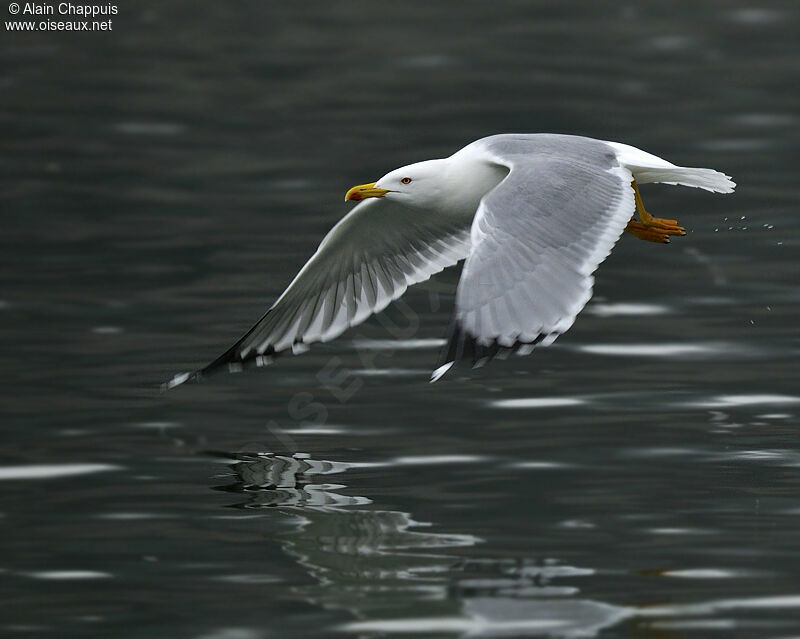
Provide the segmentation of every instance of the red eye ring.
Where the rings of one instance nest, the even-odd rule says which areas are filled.
[[[405,177],[401,179],[400,182],[405,185],[410,184],[412,181],[413,180],[409,177]]]

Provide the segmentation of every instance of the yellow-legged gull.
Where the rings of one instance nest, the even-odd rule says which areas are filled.
[[[477,140],[447,158],[424,161],[394,170],[375,182],[349,189],[344,199],[359,202],[324,238],[319,248],[264,316],[226,352],[200,371],[175,376],[168,387],[220,370],[239,370],[246,364],[265,365],[281,352],[304,350],[311,342],[328,341],[382,309],[413,285],[466,258],[458,286],[448,341],[431,381],[443,375],[458,359],[467,358],[480,365],[499,352],[515,351],[524,355],[538,345],[547,346],[568,329],[592,295],[593,273],[625,230],[644,240],[667,243],[670,236],[686,234],[676,221],[656,218],[645,210],[637,184],[653,182],[690,186],[721,193],[731,193],[735,185],[727,175],[710,169],[680,167],[629,145],[576,136],[549,134],[500,134]]]

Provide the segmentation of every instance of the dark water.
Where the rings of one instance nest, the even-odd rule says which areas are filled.
[[[2,210],[0,290],[2,445],[0,460],[0,633],[6,636],[215,638],[370,636],[787,637],[800,635],[800,434],[798,249],[800,245],[798,42],[800,20],[796,2],[563,3],[133,2],[122,6],[111,33],[3,35],[0,44]],[[346,206],[343,191],[411,161],[445,155],[483,135],[509,131],[565,131],[631,143],[684,165],[714,167],[733,175],[740,185],[734,197],[658,185],[643,189],[649,208],[690,228],[688,236],[663,247],[625,237],[598,274],[595,299],[557,346],[427,385],[450,310],[457,271],[415,289],[389,311],[332,343],[265,369],[160,394],[158,384],[219,354],[276,297]]]

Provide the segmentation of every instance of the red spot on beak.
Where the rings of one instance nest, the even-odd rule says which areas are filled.
[[[359,201],[363,199],[360,193],[357,192],[350,195],[349,199],[353,201]]]

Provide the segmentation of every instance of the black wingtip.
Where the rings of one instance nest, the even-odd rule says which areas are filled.
[[[493,340],[488,346],[480,343],[474,336],[463,330],[457,319],[453,317],[448,332],[447,342],[441,353],[437,368],[432,376],[432,381],[436,381],[443,375],[455,364],[464,359],[471,360],[473,368],[481,367],[500,353],[504,349]]]
[[[205,377],[217,374],[226,370],[229,372],[238,372],[243,370],[244,363],[241,359],[237,359],[238,355],[237,348],[240,343],[240,341],[203,368],[190,372],[185,372],[177,374],[170,380],[162,385],[162,390],[167,391],[182,385],[190,381],[198,381]]]
[[[244,358],[238,353],[238,343],[227,351],[203,368],[192,372],[184,372],[176,375],[170,380],[161,386],[162,391],[167,391],[190,381],[196,381],[225,372],[230,373],[238,373],[247,369],[264,367],[272,364],[275,358],[282,355],[270,349],[264,354],[252,353]]]
[[[453,317],[448,332],[447,342],[441,353],[437,366],[431,376],[431,383],[436,382],[454,366],[464,359],[471,360],[472,368],[481,368],[494,358],[505,359],[514,353],[521,355],[529,355],[537,345],[545,346],[552,342],[558,334],[557,332],[543,333],[538,334],[533,340],[517,340],[510,346],[501,345],[493,337],[488,344],[482,342],[461,327],[457,319]]]

